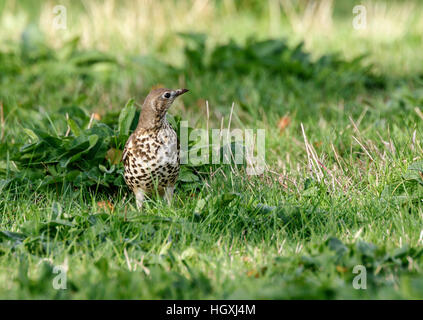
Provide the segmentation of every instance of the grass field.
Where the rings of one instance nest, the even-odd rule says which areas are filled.
[[[421,1],[299,1],[274,0],[262,1],[149,1],[62,1],[67,13],[66,29],[53,28],[56,1],[0,1],[0,298],[11,299],[410,299],[423,298],[423,148],[423,7]],[[129,134],[134,129],[143,99],[154,86],[191,89],[170,109],[172,124],[186,119],[192,128],[237,128],[266,129],[266,170],[262,175],[248,176],[243,165],[183,165],[172,206],[155,197],[146,203],[142,213],[137,211],[134,198],[123,182],[120,152]],[[358,31],[352,26],[355,4],[363,4],[367,10],[367,28]],[[364,284],[364,274],[356,266],[366,267],[366,288],[356,289],[353,283]]]

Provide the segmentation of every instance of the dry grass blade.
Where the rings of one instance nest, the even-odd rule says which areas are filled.
[[[87,129],[90,129],[92,125],[93,121],[95,117],[95,113],[92,113],[91,115]]]
[[[65,134],[65,137],[68,137],[70,133],[71,129],[68,123],[67,128],[67,130]],[[66,119],[68,122],[69,118],[69,114],[67,113],[66,113]]]
[[[308,159],[309,167],[309,168],[314,174],[320,183],[323,177],[323,173],[320,168],[319,162],[318,162],[316,153],[314,149],[309,143],[306,135],[305,132],[303,124],[301,122],[301,127],[303,135],[306,150]]]
[[[358,139],[353,136],[352,137],[361,147],[368,156],[372,161],[373,162],[374,162],[374,158],[372,157],[368,151],[364,146]]]
[[[417,107],[414,108],[414,109],[417,115],[423,120],[423,112]]]

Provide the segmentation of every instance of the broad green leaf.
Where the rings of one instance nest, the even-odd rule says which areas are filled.
[[[79,53],[74,55],[70,61],[73,64],[81,67],[84,66],[91,66],[98,63],[116,63],[116,60],[112,57],[102,52],[92,50],[92,51],[79,52]]]
[[[61,216],[63,211],[62,207],[59,202],[54,201],[52,204],[52,220],[60,219]]]
[[[118,131],[120,136],[128,136],[129,134],[131,125],[135,115],[136,109],[134,102],[134,99],[130,99],[120,113],[118,123]]]
[[[13,172],[19,172],[19,169],[16,164],[15,161],[7,161],[1,160],[0,163],[0,170],[5,171],[9,170]]]
[[[24,240],[27,236],[25,234],[13,232],[7,231],[0,231],[0,240],[2,239],[16,241],[20,242]]]
[[[67,118],[67,122],[70,128],[74,135],[77,137],[81,135],[82,131],[77,124],[73,119],[69,118],[68,120]]]
[[[200,180],[200,178],[191,171],[184,167],[183,167],[180,172],[179,176],[179,180],[183,182],[195,182]]]
[[[333,237],[332,237],[328,239],[327,243],[329,248],[334,251],[338,254],[341,255],[348,251],[348,249],[342,242],[342,241],[337,238]]]
[[[360,242],[357,242],[356,247],[357,251],[361,253],[362,255],[370,257],[374,257],[375,252],[377,248],[374,244],[362,241],[358,241]]]
[[[104,257],[100,257],[95,263],[94,261],[94,266],[103,274],[107,274],[109,267],[108,260]]]
[[[35,134],[33,130],[26,128],[23,129],[26,134],[30,137],[31,141],[32,142],[34,143],[39,141],[39,139],[37,135]]]
[[[196,214],[200,214],[203,209],[204,208],[206,204],[206,200],[204,199],[199,199],[197,202],[196,206],[194,210],[195,215]]]
[[[235,199],[241,197],[241,195],[240,193],[232,192],[226,192],[228,193],[224,193],[221,198],[223,203],[228,204],[234,200]]]
[[[103,165],[100,164],[99,167],[100,171],[101,171],[107,174],[111,174],[113,173],[115,169],[115,165],[113,165],[109,168],[111,169],[108,169]]]
[[[261,213],[266,214],[271,212],[275,210],[276,209],[278,208],[274,206],[270,206],[265,204],[259,203],[256,208],[257,208],[259,213]]]
[[[66,220],[60,219],[56,219],[40,224],[38,232],[42,232],[48,230],[52,231],[57,229],[58,227],[62,227],[69,228],[74,226],[74,224]]]
[[[197,251],[196,249],[192,247],[188,247],[188,248],[184,250],[180,256],[180,259],[183,260],[188,259],[197,255]]]
[[[99,138],[97,135],[90,135],[87,140],[83,141],[73,146],[63,157],[60,161],[60,166],[63,168],[67,167],[69,164],[81,158],[82,155],[86,153],[92,148],[95,146]]]

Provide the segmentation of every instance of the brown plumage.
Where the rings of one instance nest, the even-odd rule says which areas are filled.
[[[143,104],[137,128],[129,138],[125,146],[122,158],[125,170],[124,177],[127,185],[135,194],[138,208],[141,209],[145,194],[153,193],[157,190],[161,195],[165,194],[170,204],[173,194],[174,186],[178,177],[180,165],[179,160],[179,150],[176,133],[166,119],[166,114],[176,97],[188,91],[187,89],[178,89],[176,90],[161,88],[152,90],[146,98]]]

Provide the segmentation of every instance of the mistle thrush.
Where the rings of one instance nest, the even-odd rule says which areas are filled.
[[[173,196],[174,187],[179,173],[180,164],[179,161],[179,147],[176,133],[166,119],[166,115],[167,111],[177,97],[182,94],[188,91],[187,89],[178,89],[174,90],[170,89],[161,88],[152,90],[146,98],[143,104],[137,128],[131,135],[126,143],[123,153],[122,159],[125,171],[124,176],[126,183],[134,193],[136,198],[137,207],[141,209],[145,194],[150,194],[156,191],[161,195],[165,195],[169,203]]]

